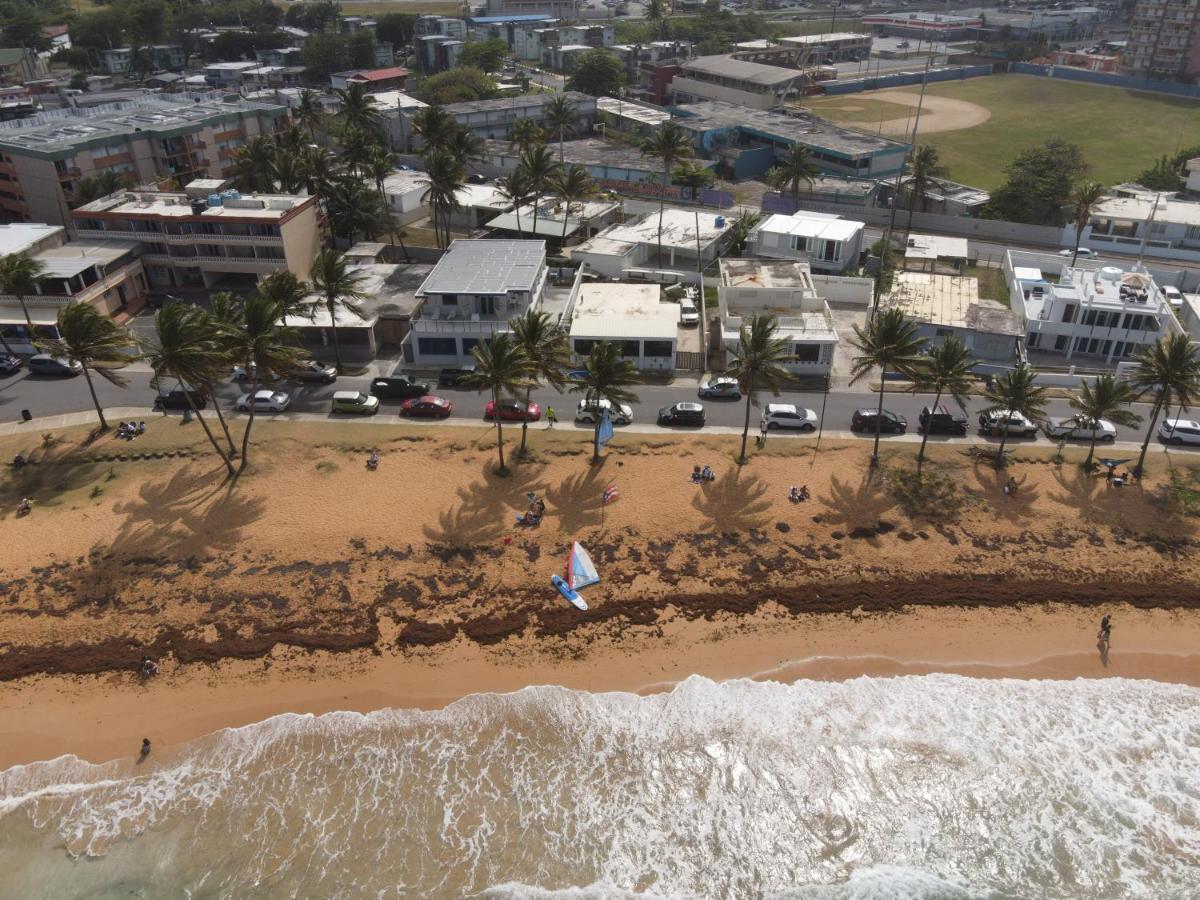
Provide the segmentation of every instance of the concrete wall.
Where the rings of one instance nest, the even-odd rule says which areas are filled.
[[[873,298],[874,281],[870,278],[828,275],[812,273],[811,278],[817,293],[829,303],[866,307],[870,306]]]
[[[994,74],[992,65],[954,66],[944,68],[932,69],[926,74],[921,65],[914,65],[915,71],[904,72],[824,83],[824,93],[834,95],[854,93],[890,87],[919,84],[927,78],[929,82],[957,80]]]
[[[1200,85],[1192,84],[1182,84],[1065,67],[1040,65],[1029,63],[1011,63],[1008,70],[1014,73],[1056,78],[1101,85],[1127,88],[1127,89],[1169,94],[1187,97],[1200,98]]]

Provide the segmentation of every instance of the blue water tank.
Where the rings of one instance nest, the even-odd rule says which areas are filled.
[[[224,200],[235,200],[240,199],[239,191],[230,189],[223,191],[221,195]]]
[[[208,205],[211,207],[219,207],[223,205],[223,203],[221,195],[217,193],[208,195]]]
[[[718,229],[723,229],[726,224],[726,220],[724,216],[717,216],[715,220],[715,227]]]

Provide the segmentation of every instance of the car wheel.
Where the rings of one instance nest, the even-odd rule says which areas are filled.
[[[1175,445],[1179,445],[1183,444],[1183,439],[1178,436],[1173,436],[1168,439],[1168,443]]]
[[[1110,443],[1115,442],[1115,435],[1105,435],[1101,440],[1106,443]]]
[[[244,405],[239,404],[235,407],[237,411],[246,412],[248,411],[248,407]]]
[[[806,424],[801,427],[802,432],[810,433],[814,431],[816,427],[811,424]]]
[[[779,425],[775,422],[771,422],[767,424],[767,429],[770,431],[774,431],[778,429]]]

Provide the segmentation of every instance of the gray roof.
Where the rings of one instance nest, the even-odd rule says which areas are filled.
[[[682,67],[685,76],[693,71],[760,85],[774,85],[805,78],[805,73],[795,69],[790,69],[740,60],[727,55],[701,57],[683,62]]]
[[[595,106],[595,98],[581,92],[567,91],[561,94],[541,93],[485,100],[467,101],[445,105],[444,110],[452,116],[495,110],[507,111],[544,106],[557,96],[562,96],[568,99],[577,107],[581,106],[592,110]]]
[[[416,295],[456,293],[481,295],[490,294],[504,294],[510,291],[532,291],[546,257],[545,242],[540,240],[471,240],[461,239],[453,242],[421,286]]]

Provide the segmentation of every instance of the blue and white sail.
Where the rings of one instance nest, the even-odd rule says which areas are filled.
[[[600,579],[595,565],[583,545],[578,542],[573,542],[567,566],[567,583],[572,590],[578,591],[588,586],[598,583]]]

